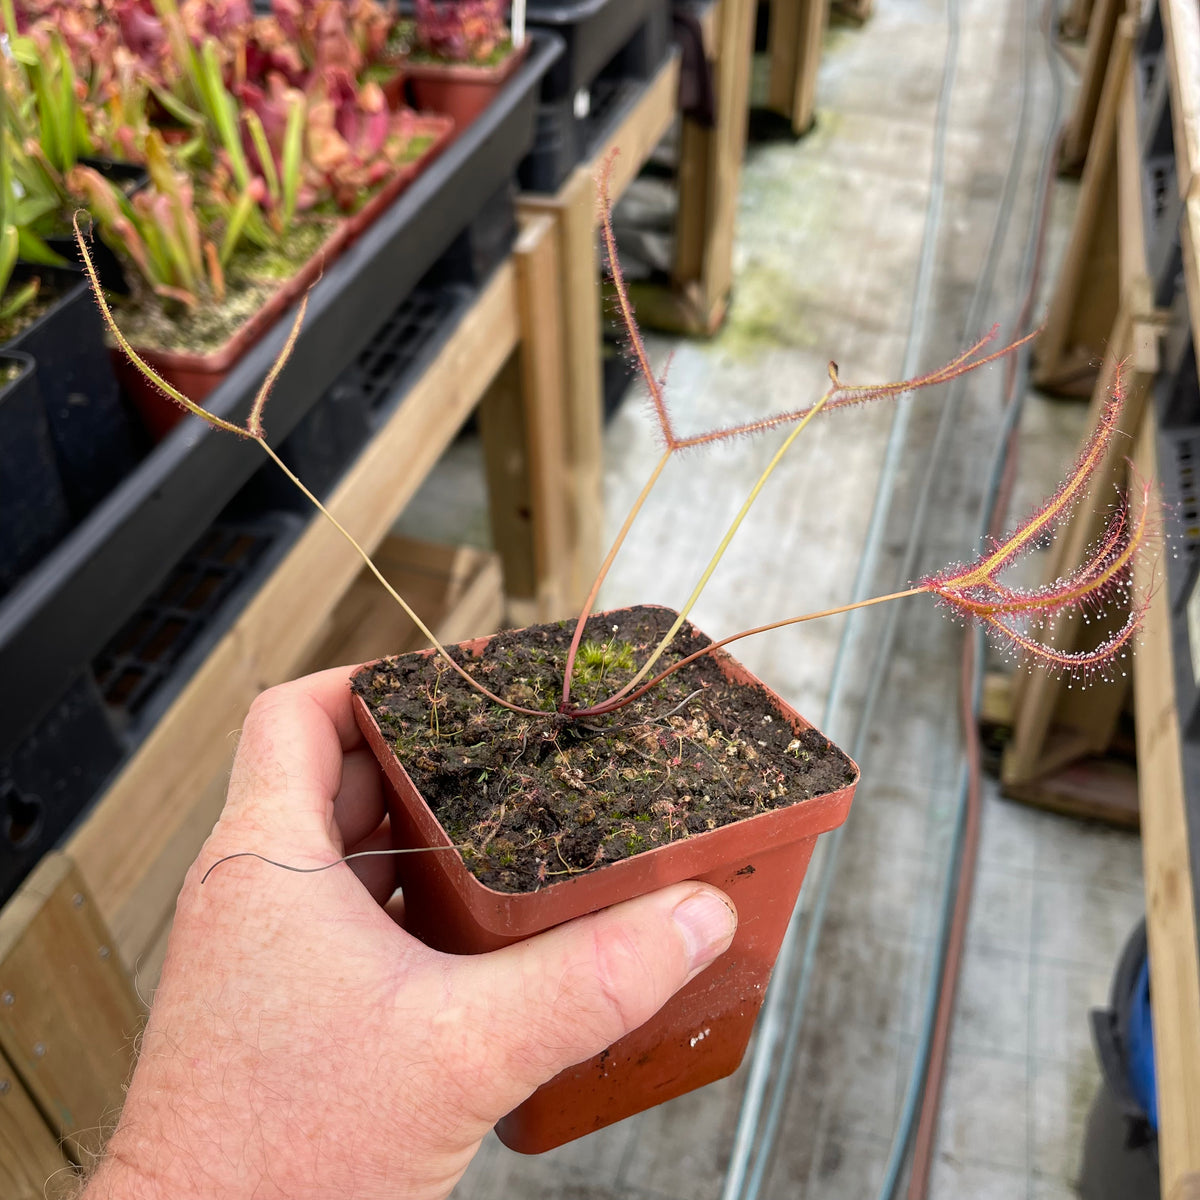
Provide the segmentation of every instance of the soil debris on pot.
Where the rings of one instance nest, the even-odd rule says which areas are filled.
[[[573,621],[496,634],[477,659],[450,647],[454,659],[497,695],[526,707],[546,710],[544,719],[511,712],[485,699],[435,655],[383,659],[353,681],[410,777],[479,881],[501,892],[529,892],[588,870],[764,812],[837,790],[855,777],[851,761],[816,730],[795,731],[774,708],[762,687],[730,683],[710,655],[684,667],[640,699],[606,716],[571,719],[557,713]],[[640,607],[590,618],[576,666],[571,703],[581,707],[606,699],[633,675],[674,619],[667,609]],[[708,644],[709,640],[686,624],[661,660],[663,668]]]

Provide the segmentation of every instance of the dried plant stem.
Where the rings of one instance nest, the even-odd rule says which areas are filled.
[[[672,625],[646,661],[632,679],[610,699],[615,700],[629,694],[650,671],[685,623],[690,612],[704,590],[752,506],[788,449],[808,424],[821,410],[836,390],[836,386],[829,389],[788,434],[756,482],[730,525],[697,583]]]
[[[737,640],[787,626],[834,616],[932,591],[929,585],[919,585],[907,589],[790,618],[744,630],[712,643],[673,664],[630,694],[622,693],[589,708],[573,710],[573,716],[581,717],[601,715],[614,711],[638,699],[650,691],[670,675],[700,658]]]
[[[672,454],[669,447],[662,455],[628,513],[594,580],[577,621],[565,664],[562,698],[562,709],[568,706],[574,664],[587,620],[592,612],[602,585],[635,520]]]

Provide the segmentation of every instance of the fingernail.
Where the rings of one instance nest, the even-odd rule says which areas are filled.
[[[706,965],[727,949],[732,940],[737,924],[736,912],[714,892],[703,890],[692,893],[675,908],[673,917],[684,937],[688,953],[690,971],[694,972]]]

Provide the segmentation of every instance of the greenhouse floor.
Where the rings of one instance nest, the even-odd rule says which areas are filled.
[[[958,795],[960,628],[920,597],[861,615],[835,710],[824,718],[843,620],[795,627],[743,643],[739,657],[860,759],[863,777],[842,841],[777,1150],[761,1184],[766,1200],[869,1200],[878,1193],[902,1102],[926,993],[938,904]],[[733,307],[723,331],[709,343],[650,338],[656,363],[673,353],[669,392],[680,427],[693,431],[799,405],[821,393],[831,357],[849,382],[887,381],[902,372],[930,182],[935,113],[948,37],[944,5],[936,0],[880,0],[866,26],[830,28],[819,78],[817,127],[803,140],[751,146],[741,192]],[[930,1196],[938,1200],[1065,1200],[1075,1194],[1084,1121],[1100,1075],[1089,1039],[1088,1008],[1103,1004],[1122,945],[1143,911],[1139,839],[1012,804],[987,782],[979,870],[954,1024]],[[1010,322],[1051,106],[1049,76],[1034,6],[962,0],[958,70],[947,129],[944,210],[917,369],[933,369],[996,322]],[[850,599],[893,413],[880,403],[815,421],[782,464],[692,616],[713,636]],[[745,1066],[735,1076],[547,1155],[525,1159],[490,1139],[454,1195],[465,1200],[714,1200],[721,1195],[746,1080]],[[945,456],[930,456],[945,393],[918,395],[873,583],[879,593],[974,553],[977,515],[1000,416],[1002,369],[971,375],[951,419]],[[778,444],[778,436],[712,449],[671,465],[606,586],[603,603],[680,602],[690,590],[717,536]],[[1084,424],[1084,406],[1031,396],[1024,411],[1014,518],[1026,512],[1070,464]],[[473,486],[479,447],[461,441],[403,519],[420,536],[486,542],[487,517]],[[1030,130],[1011,228],[980,326],[967,329],[964,318],[987,251],[1017,120],[1025,19],[1029,18]],[[632,394],[606,431],[606,507],[614,530],[659,453],[646,413]],[[1042,281],[1053,280],[1073,210],[1074,185],[1056,184]],[[889,619],[896,621],[894,651],[864,737],[856,731]],[[912,570],[900,578],[919,492],[933,469],[931,501]]]

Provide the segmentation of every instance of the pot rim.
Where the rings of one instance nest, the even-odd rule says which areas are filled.
[[[478,85],[495,86],[504,82],[523,60],[528,52],[532,39],[527,36],[521,47],[511,46],[508,54],[497,63],[487,66],[464,62],[423,61],[415,63],[409,58],[398,60],[398,68],[407,79],[433,78]]]
[[[402,776],[417,799],[422,823],[436,831],[437,838],[428,843],[454,849],[447,867],[461,874],[468,887],[488,903],[505,907],[523,902],[547,903],[546,898],[595,887],[597,876],[612,881],[630,877],[629,895],[635,894],[656,874],[655,865],[678,856],[716,861],[712,851],[736,829],[788,826],[795,822],[800,809],[811,819],[793,836],[780,829],[778,841],[801,841],[831,830],[845,818],[840,809],[847,806],[862,774],[857,763],[837,747],[853,770],[852,778],[838,788],[735,821],[546,883],[533,891],[500,891],[480,881],[472,872],[386,738],[363,698],[354,692],[352,699],[360,727],[386,775],[390,763]],[[728,678],[730,666],[743,676],[736,681],[750,687],[759,687],[776,702],[780,712],[797,732],[814,728],[836,748],[836,744],[722,647],[711,654]],[[475,657],[498,634],[494,633],[453,643]],[[353,678],[386,660],[382,657],[355,668]],[[395,657],[430,656],[437,652],[431,647]],[[626,607],[591,614],[597,617],[628,611]],[[676,613],[663,605],[628,606],[654,608]],[[502,633],[520,633],[523,629],[498,631]],[[690,621],[686,624],[701,633]],[[820,814],[829,820],[815,819]]]

